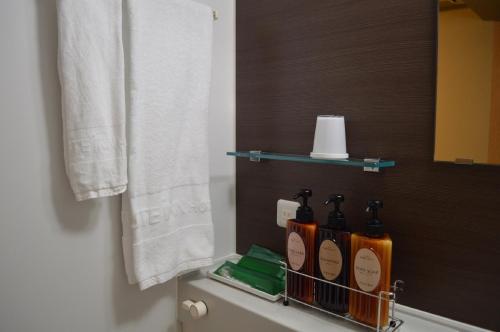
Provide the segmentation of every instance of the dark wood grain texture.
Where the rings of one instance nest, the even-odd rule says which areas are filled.
[[[380,157],[397,160],[397,167],[378,174],[365,173],[356,168],[274,161],[255,163],[242,159],[237,160],[237,252],[244,253],[253,242],[284,253],[286,231],[276,226],[276,201],[280,198],[290,198],[299,188],[306,187],[313,189],[313,207],[320,223],[326,221],[327,211],[320,203],[331,193],[342,193],[346,196],[345,213],[353,229],[360,230],[368,217],[364,211],[366,201],[372,198],[383,199],[385,204],[381,215],[394,242],[393,278],[405,279],[406,291],[400,300],[403,304],[469,323],[500,331],[500,168],[484,166],[462,166],[433,162],[436,54],[436,3],[432,0],[411,1],[391,0],[374,1],[306,0],[237,0],[237,149],[307,154],[311,151],[316,116],[320,114],[344,114],[347,121],[348,151],[354,157]]]

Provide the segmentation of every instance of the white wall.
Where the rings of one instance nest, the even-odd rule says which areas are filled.
[[[120,242],[119,198],[101,199],[79,203],[75,202],[66,179],[62,154],[60,94],[56,68],[56,52],[57,46],[55,0],[12,0],[0,2],[0,178],[0,328],[1,332],[51,331],[176,331],[175,310],[176,283],[172,282],[141,292],[134,286],[128,285],[125,277]],[[234,161],[224,155],[224,151],[234,149],[234,0],[206,1],[219,11],[221,18],[215,24],[214,72],[211,107],[211,137],[212,195],[216,228],[216,255],[221,256],[234,249]]]
[[[213,65],[209,125],[210,160],[211,180],[211,195],[213,206],[213,216],[215,224],[215,257],[222,257],[235,252],[236,248],[236,236],[235,185],[235,161],[233,157],[224,156],[226,152],[235,150],[235,72],[235,0],[196,0],[199,2],[206,3],[216,10],[219,18],[214,24],[214,36]]]

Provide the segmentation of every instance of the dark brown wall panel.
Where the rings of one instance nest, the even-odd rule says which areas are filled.
[[[320,114],[344,114],[347,120],[348,151],[352,156],[389,158],[397,160],[397,167],[378,174],[363,173],[360,169],[275,161],[256,163],[241,159],[237,161],[237,251],[243,254],[254,242],[284,253],[286,231],[276,226],[276,200],[290,197],[301,187],[313,188],[313,205],[318,220],[325,222],[327,211],[320,203],[331,193],[341,192],[346,196],[345,212],[354,230],[359,230],[368,218],[363,209],[369,198],[383,199],[386,206],[380,214],[394,240],[393,278],[406,280],[406,291],[400,300],[403,304],[491,329],[500,330],[499,300],[500,292],[500,168],[481,166],[462,166],[433,162],[436,54],[436,2],[431,0],[408,1],[394,0],[369,1],[309,0],[237,0],[237,149],[242,150],[258,150],[308,154],[311,150],[316,116]]]

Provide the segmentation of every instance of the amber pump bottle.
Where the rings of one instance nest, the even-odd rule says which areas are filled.
[[[349,287],[350,242],[351,238],[351,234],[347,227],[344,213],[340,210],[340,206],[344,199],[343,194],[335,194],[330,196],[325,205],[334,203],[334,210],[329,213],[328,218],[328,223],[318,227],[318,236],[316,262],[316,277],[325,280]],[[316,280],[315,285],[315,299],[317,303],[327,310],[342,314],[348,313],[349,307],[349,292],[347,289],[322,282]]]
[[[356,289],[378,296],[380,291],[390,291],[390,285],[391,266],[392,252],[392,242],[388,234],[384,232],[384,225],[378,218],[378,210],[383,207],[383,201],[372,200],[368,202],[367,212],[372,212],[372,217],[368,223],[365,234],[355,233],[351,235],[351,256],[350,287]],[[378,299],[358,292],[351,291],[350,294],[349,312],[352,317],[357,320],[373,326],[377,326],[378,316]],[[382,301],[380,309],[380,327],[388,325],[388,315],[389,303],[386,301]]]
[[[312,191],[308,189],[302,189],[299,193],[294,196],[294,199],[302,199],[301,205],[297,210],[295,219],[288,220],[287,225],[287,259],[289,268],[298,272],[309,275],[314,276],[316,231],[317,224],[314,220],[313,210],[308,205],[308,200],[312,195]],[[288,296],[307,303],[313,303],[313,279],[289,272],[287,274],[287,286]]]

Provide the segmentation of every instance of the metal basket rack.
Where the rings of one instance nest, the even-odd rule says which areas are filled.
[[[391,291],[381,291],[376,295],[346,286],[325,280],[308,275],[288,268],[287,262],[282,262],[282,267],[285,271],[285,289],[283,293],[283,305],[288,306],[290,300],[301,304],[329,315],[342,319],[378,332],[390,332],[397,331],[405,322],[395,316],[395,306],[397,297],[397,293],[403,292],[404,281],[400,280],[396,280],[391,287]],[[325,283],[333,286],[349,290],[349,292],[355,292],[377,299],[377,324],[375,327],[355,319],[348,314],[344,315],[338,314],[324,309],[314,304],[310,304],[288,296],[288,273],[292,273],[311,279],[315,282]],[[382,326],[381,321],[381,308],[384,302],[388,302],[389,308],[389,313],[388,317],[389,323],[387,326]]]

